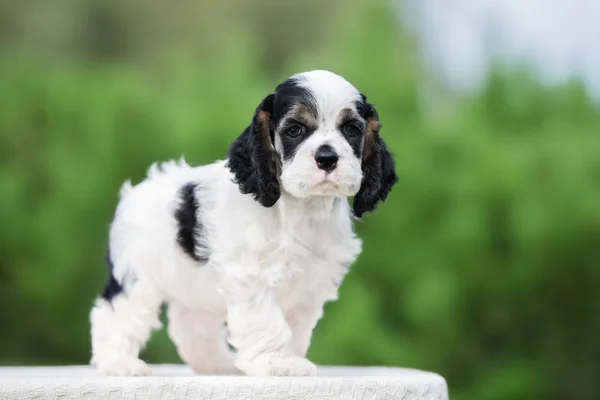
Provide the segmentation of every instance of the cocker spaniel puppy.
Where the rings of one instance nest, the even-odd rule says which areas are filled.
[[[112,375],[142,375],[148,372],[147,364],[139,359],[139,353],[153,329],[160,326],[159,315],[162,304],[168,305],[168,334],[176,345],[180,357],[199,374],[229,374],[242,372],[248,375],[279,376],[316,375],[316,366],[305,358],[313,329],[322,315],[324,303],[336,299],[339,285],[361,250],[361,242],[353,233],[353,218],[373,210],[388,194],[397,180],[394,161],[379,133],[381,127],[376,110],[357,89],[342,77],[328,71],[312,71],[293,76],[281,84],[259,104],[250,124],[232,144],[226,160],[192,168],[183,161],[152,165],[145,180],[135,186],[126,181],[120,193],[120,200],[111,227],[107,260],[111,276],[91,312],[92,363],[102,373]],[[354,197],[352,208],[347,197]]]

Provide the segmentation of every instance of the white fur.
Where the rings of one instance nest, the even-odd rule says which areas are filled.
[[[200,373],[235,373],[239,370],[249,375],[315,375],[316,367],[305,358],[314,326],[322,315],[324,303],[337,298],[337,290],[349,266],[360,253],[361,243],[353,232],[351,212],[346,196],[356,194],[362,178],[360,162],[348,144],[334,128],[338,110],[350,107],[359,94],[349,83],[333,74],[319,71],[303,75],[305,83],[312,86],[322,119],[317,132],[303,144],[294,158],[283,165],[281,179],[283,188],[281,197],[273,207],[265,208],[250,196],[241,193],[224,161],[194,168],[181,161],[153,165],[144,181],[134,186],[127,182],[121,190],[121,197],[110,232],[110,250],[116,279],[125,290],[110,302],[99,298],[91,312],[92,338],[92,362],[104,374],[139,375],[147,374],[147,366],[139,358],[139,352],[146,342],[152,329],[159,327],[158,313],[163,302],[168,305],[169,333],[182,359]],[[188,182],[197,182],[198,220],[202,222],[205,241],[197,250],[210,258],[208,264],[200,265],[183,252],[176,240],[178,226],[173,214],[178,205],[180,188]],[[315,166],[314,150],[327,141],[340,155],[338,166],[329,181],[323,182],[323,172]],[[234,358],[225,345],[225,321],[229,332],[229,341],[238,350]]]

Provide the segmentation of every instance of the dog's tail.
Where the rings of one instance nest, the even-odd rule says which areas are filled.
[[[190,165],[186,162],[183,156],[177,160],[171,160],[160,163],[156,162],[156,163],[151,164],[147,171],[147,177],[150,179],[156,178],[159,176],[173,171],[185,169],[191,169]],[[129,195],[133,188],[131,180],[127,180],[122,184],[119,194],[120,198],[122,199]]]

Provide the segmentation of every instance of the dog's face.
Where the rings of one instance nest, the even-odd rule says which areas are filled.
[[[228,165],[243,193],[251,194],[266,207],[272,206],[278,199],[282,189],[294,197],[325,196],[354,197],[354,211],[357,216],[374,209],[378,201],[384,200],[397,179],[394,169],[394,160],[379,136],[380,123],[375,109],[357,89],[340,76],[326,71],[313,71],[293,76],[278,86],[273,94],[266,97],[258,107],[251,124],[233,144],[230,150]]]
[[[361,163],[366,122],[358,111],[358,105],[363,101],[359,92],[349,83],[339,76],[323,71],[316,71],[292,77],[278,87],[274,97],[273,122],[274,146],[281,159],[281,185],[285,191],[296,197],[305,197],[317,195],[353,196],[358,192],[362,179]]]

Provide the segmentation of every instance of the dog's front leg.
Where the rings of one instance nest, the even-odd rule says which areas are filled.
[[[230,342],[237,350],[235,366],[248,375],[259,376],[303,376],[316,375],[316,366],[305,358],[296,354],[291,330],[277,302],[273,287],[259,278],[245,278],[241,280],[239,276],[222,285],[227,303],[227,322],[230,335]]]
[[[296,353],[301,356],[305,356],[309,348],[313,331],[319,320],[323,314],[323,307],[324,301],[320,302],[314,301],[308,301],[298,304],[288,311],[286,318],[291,329],[293,337],[293,341]]]

